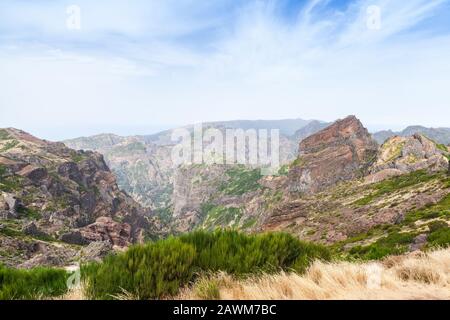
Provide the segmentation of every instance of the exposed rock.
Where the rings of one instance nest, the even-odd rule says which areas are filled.
[[[18,172],[16,173],[20,176],[25,177],[29,179],[35,184],[39,183],[39,182],[47,177],[48,173],[47,169],[43,167],[39,167],[34,165],[27,165],[27,166]]]
[[[129,224],[116,222],[109,217],[101,217],[96,220],[96,222],[85,227],[79,230],[82,236],[87,242],[108,241],[112,244],[116,246],[123,247],[129,246],[132,242],[131,233],[131,227]]]
[[[85,245],[89,244],[89,240],[88,242],[82,235],[80,231],[76,230],[64,234],[60,236],[60,240],[66,243],[70,244],[81,245]]]
[[[377,143],[373,140],[368,132],[357,118],[352,115],[342,120],[337,121],[332,125],[321,131],[303,140],[300,144],[300,154],[295,166],[289,171],[289,191],[306,192],[316,192],[342,181],[350,180],[362,177],[364,172],[375,156],[378,148]]]
[[[21,202],[19,198],[18,200],[14,194],[6,193],[0,193],[0,219],[15,219],[19,218],[20,214],[18,211],[22,208],[23,208],[22,202]]]
[[[404,173],[400,170],[396,169],[383,169],[383,170],[373,173],[365,177],[365,183],[369,184],[378,182],[397,176],[401,175]]]
[[[420,250],[426,245],[427,241],[427,234],[421,234],[415,237],[413,242],[410,246],[410,251],[415,251]]]
[[[89,262],[93,261],[100,262],[102,259],[113,251],[113,247],[111,243],[108,241],[96,241],[98,242],[93,242],[91,243],[86,247],[81,250],[80,257],[83,262]]]
[[[445,170],[448,166],[448,160],[444,155],[449,153],[444,150],[439,149],[435,142],[420,134],[415,134],[414,136],[406,137],[395,136],[387,140],[381,147],[378,153],[377,160],[370,169],[371,174],[376,174],[380,172],[394,172],[389,170],[396,170],[401,173],[406,173],[423,169],[431,171],[440,171]]]
[[[9,190],[0,194],[0,219],[17,219],[13,222],[7,222],[7,233],[0,234],[0,240],[5,239],[8,250],[15,251],[14,242],[16,242],[20,255],[8,254],[0,255],[0,262],[15,266],[31,259],[30,265],[42,263],[49,264],[57,264],[56,258],[51,255],[43,255],[36,258],[32,248],[27,248],[18,235],[24,235],[27,241],[38,238],[47,243],[45,238],[50,237],[59,238],[70,244],[86,245],[91,242],[106,240],[117,246],[127,246],[135,241],[144,239],[150,229],[148,217],[150,212],[141,208],[132,198],[118,188],[115,177],[106,164],[102,155],[91,151],[74,151],[63,144],[41,140],[19,129],[2,129],[4,139],[0,139],[0,180],[2,190]],[[129,224],[113,222],[127,219]],[[71,247],[66,244],[59,244],[64,247]],[[22,224],[27,220],[27,226]]]
[[[46,233],[41,231],[34,222],[31,222],[29,223],[23,227],[22,232],[25,234],[30,236],[39,238],[40,237],[48,237],[48,233],[47,235]]]

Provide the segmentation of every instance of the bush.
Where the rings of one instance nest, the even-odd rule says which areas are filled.
[[[89,299],[112,299],[125,292],[139,299],[153,299],[176,294],[180,287],[194,280],[194,276],[210,271],[214,272],[223,271],[233,275],[242,276],[261,271],[268,272],[291,269],[303,272],[313,259],[330,260],[330,252],[323,246],[305,243],[287,234],[279,233],[273,233],[254,235],[246,235],[233,230],[210,232],[199,231],[184,235],[178,238],[171,238],[153,243],[131,247],[126,253],[108,257],[101,263],[95,263],[82,266],[82,275],[86,285],[86,294]]]
[[[67,292],[67,287],[66,283],[69,275],[65,270],[48,268],[37,268],[29,270],[10,269],[0,265],[0,300],[29,300],[61,296]]]
[[[396,231],[391,233],[386,237],[382,238],[378,240],[374,243],[367,246],[356,246],[350,250],[350,254],[357,258],[360,258],[366,260],[378,260],[383,258],[389,255],[398,255],[403,253],[407,251],[408,245],[412,243],[415,236],[415,234],[409,233],[401,233]]]
[[[242,166],[237,166],[229,169],[226,173],[229,179],[225,182],[219,187],[219,191],[221,191],[228,195],[239,196],[249,192],[255,191],[263,187],[258,183],[262,176],[259,169],[249,169]]]
[[[431,232],[428,236],[428,247],[434,248],[435,247],[449,247],[450,245],[450,227],[445,223],[438,225],[438,223],[434,223],[434,225],[430,226],[430,230]]]
[[[273,272],[294,267],[298,268],[301,271],[309,263],[312,258],[330,259],[329,251],[322,246],[306,243],[301,241],[288,234],[282,233],[272,233],[253,235],[248,235],[235,231],[229,231],[219,230],[212,233],[199,231],[184,235],[180,237],[181,241],[192,245],[196,248],[197,254],[195,262],[195,266],[200,270],[216,272],[221,271],[236,275],[241,275],[253,273],[260,271],[269,272]]]
[[[101,263],[94,263],[82,266],[81,271],[83,277],[86,281],[85,293],[89,299],[112,299],[116,296],[126,292],[139,299],[154,299],[170,294],[176,294],[180,286],[192,279],[192,265],[195,255],[194,247],[183,243],[178,239],[170,238],[163,241],[141,245],[134,246],[122,254],[109,256]]]

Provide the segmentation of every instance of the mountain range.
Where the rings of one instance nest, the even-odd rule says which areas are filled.
[[[231,228],[247,232],[286,231],[301,239],[336,246],[342,253],[369,257],[375,254],[401,252],[423,248],[430,241],[436,242],[436,233],[448,228],[450,183],[448,174],[450,153],[447,146],[421,133],[390,137],[380,146],[355,115],[328,124],[318,121],[296,122],[303,127],[295,129],[290,121],[281,135],[282,165],[277,175],[263,176],[259,167],[242,165],[197,164],[174,167],[171,162],[172,143],[168,131],[156,135],[125,137],[107,134],[73,140],[62,143],[42,140],[18,129],[0,129],[0,263],[27,268],[39,265],[66,266],[87,259],[99,260],[112,250],[122,250],[132,244],[199,229]],[[222,123],[206,125],[222,130],[228,127],[237,127],[239,123]]]

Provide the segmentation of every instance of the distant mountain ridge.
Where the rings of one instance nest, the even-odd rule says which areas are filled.
[[[103,154],[108,165],[117,177],[117,182],[120,188],[128,193],[141,205],[152,208],[165,208],[172,205],[175,171],[171,163],[171,149],[175,143],[171,138],[172,130],[166,130],[155,134],[130,136],[121,136],[113,134],[103,134],[87,137],[82,137],[64,141],[68,147],[78,150],[92,150]],[[316,120],[306,120],[300,119],[266,120],[239,120],[201,123],[203,128],[216,128],[220,130],[231,129],[280,129],[280,158],[282,164],[286,164],[297,158],[299,142],[331,125],[332,123]],[[401,132],[385,131],[376,132],[372,136],[379,144],[396,135],[409,136],[418,133],[423,134],[441,144],[448,144],[450,140],[450,129],[445,128],[437,129],[427,128],[420,126],[411,126]],[[192,131],[195,125],[179,127]]]
[[[147,135],[140,135],[124,137],[113,134],[101,134],[89,137],[82,137],[64,141],[68,147],[78,150],[87,150],[96,151],[104,155],[108,165],[116,175],[119,187],[124,190],[143,206],[154,208],[158,208],[170,206],[172,197],[175,172],[171,162],[171,149],[175,143],[171,138],[172,130],[166,130],[155,134]],[[202,123],[203,129],[210,128],[216,128],[220,130],[231,129],[255,130],[264,129],[280,129],[280,161],[285,164],[293,160],[297,156],[299,135],[305,137],[322,129],[325,123],[315,120],[290,119],[282,120],[240,120]],[[188,125],[180,128],[192,131],[195,125]],[[297,132],[305,127],[305,132]]]
[[[429,128],[422,126],[414,125],[416,126],[410,126],[401,131],[396,132],[391,130],[385,130],[374,133],[373,136],[376,141],[381,144],[385,142],[388,139],[395,136],[399,136],[404,137],[411,136],[415,134],[420,134],[424,135],[433,140],[441,144],[450,145],[450,128]]]

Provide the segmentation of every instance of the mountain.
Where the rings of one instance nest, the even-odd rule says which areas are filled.
[[[102,252],[111,250],[113,246],[124,247],[136,242],[142,242],[147,235],[151,224],[151,213],[145,210],[129,196],[120,190],[116,183],[116,179],[107,166],[101,154],[90,151],[76,151],[67,147],[63,144],[41,140],[21,130],[10,128],[0,130],[0,262],[9,265],[18,265],[28,267],[35,265],[65,265],[79,258],[80,248],[89,247],[88,251],[97,248]]]
[[[433,141],[422,135],[400,138],[392,138],[380,148],[356,117],[350,116],[333,124],[300,142],[300,150],[297,158],[282,169],[280,176],[261,176],[260,170],[243,166],[199,166],[183,168],[176,177],[174,184],[174,215],[171,222],[172,232],[182,232],[198,229],[232,228],[248,232],[283,231],[293,234],[304,240],[333,244],[352,254],[365,254],[377,246],[391,246],[381,239],[392,239],[392,246],[387,249],[398,252],[426,245],[428,237],[433,238],[434,224],[446,228],[450,216],[448,212],[450,189],[450,179],[448,173],[449,153]],[[404,236],[401,245],[396,241]]]
[[[344,119],[336,121],[335,123],[301,141],[300,144],[300,153],[297,159],[297,165],[291,167],[290,174],[290,190],[300,192],[317,192],[340,181],[351,180],[362,176],[376,155],[378,148],[377,144],[359,120],[355,116],[350,116]]]
[[[310,122],[305,126],[301,128],[294,133],[292,138],[296,140],[297,142],[301,141],[306,138],[324,129],[330,125],[331,125],[331,123],[323,122],[315,120],[314,120]]]
[[[381,144],[385,142],[389,138],[396,136],[403,136],[401,137],[411,136],[415,134],[420,134],[424,135],[433,140],[441,144],[450,145],[450,128],[428,128],[421,126],[409,126],[402,131],[396,132],[390,130],[380,131],[373,134],[374,139]]]
[[[174,190],[174,184],[178,169],[173,166],[171,160],[171,152],[175,142],[171,140],[172,130],[167,130],[153,135],[122,137],[111,134],[103,134],[90,137],[85,137],[63,141],[68,147],[78,150],[91,150],[103,154],[108,165],[116,175],[119,187],[125,191],[143,206],[155,209],[165,209],[173,206]],[[280,160],[283,165],[295,159],[298,149],[298,139],[294,134],[303,127],[311,125],[301,134],[305,137],[319,130],[324,124],[315,120],[287,119],[285,120],[242,120],[219,122],[211,122],[202,124],[204,130],[208,128],[215,128],[224,133],[226,129],[241,129],[245,130],[252,129],[280,129]],[[190,125],[182,128],[192,132],[194,126]]]

